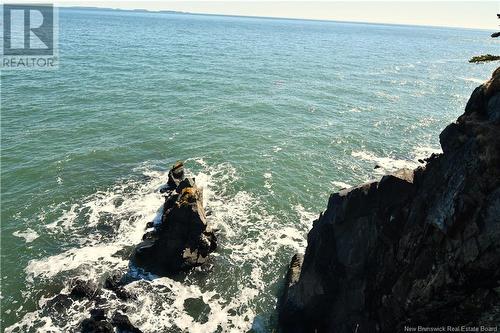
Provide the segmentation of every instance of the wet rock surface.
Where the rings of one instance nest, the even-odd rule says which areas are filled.
[[[71,297],[78,299],[84,298],[93,299],[100,294],[100,289],[96,282],[77,279],[71,282],[72,288],[70,294]]]
[[[118,273],[114,273],[106,278],[104,282],[104,288],[113,291],[118,298],[124,301],[131,299],[135,299],[137,297],[124,288],[124,287],[128,281],[126,281],[126,276],[123,276]]]
[[[135,295],[132,294],[125,289],[126,283],[130,282],[128,275],[115,272],[107,278],[102,285],[94,281],[90,280],[76,279],[69,282],[69,293],[60,293],[51,299],[47,301],[47,306],[59,312],[64,312],[73,305],[74,302],[90,302],[94,307],[90,312],[90,318],[85,319],[80,322],[79,327],[75,330],[84,333],[141,333],[141,331],[131,323],[127,316],[116,311],[110,319],[108,316],[109,300],[113,298],[117,298],[123,301],[135,299]],[[113,292],[105,292],[104,288]]]
[[[499,295],[500,265],[500,68],[493,73],[493,78],[473,91],[463,115],[444,129],[439,138],[444,154],[434,154],[425,160],[426,165],[413,170],[404,170],[385,176],[380,180],[341,191],[330,196],[326,211],[315,222],[308,236],[308,244],[303,260],[299,255],[293,258],[286,280],[285,290],[278,303],[280,325],[283,332],[403,332],[405,326],[478,325],[498,325],[494,318],[500,318],[500,299]]]
[[[149,272],[160,275],[167,275],[199,266],[206,262],[208,255],[216,249],[216,237],[214,231],[207,225],[205,211],[203,205],[203,196],[202,189],[196,186],[195,178],[185,178],[183,164],[179,162],[172,167],[169,173],[167,186],[160,190],[166,196],[160,225],[153,225],[153,229],[145,233],[143,240],[136,248],[132,257],[132,262],[139,267]]]
[[[105,333],[109,332],[128,333],[140,333],[141,331],[131,322],[126,314],[128,308],[127,303],[138,299],[138,295],[130,291],[128,284],[143,278],[151,278],[149,274],[137,270],[138,266],[148,273],[160,275],[167,275],[201,265],[206,261],[209,254],[216,249],[216,237],[213,230],[207,225],[203,203],[202,189],[197,187],[194,179],[184,177],[183,163],[176,163],[169,172],[168,181],[166,185],[159,190],[165,197],[160,223],[150,222],[146,224],[147,231],[143,236],[143,242],[136,247],[131,259],[129,270],[111,270],[96,280],[76,279],[68,281],[68,288],[47,301],[47,306],[63,313],[80,301],[91,305],[90,317],[81,321],[74,330],[85,333]],[[190,314],[195,320],[202,322],[207,321],[210,307],[200,299],[189,299],[184,303]],[[121,305],[118,310],[108,314],[111,303],[118,301]]]
[[[90,313],[91,317],[83,320],[80,325],[82,333],[115,333],[113,332],[122,333],[142,333],[142,331],[130,323],[129,317],[118,312],[114,313],[111,319],[107,318],[105,310],[101,309],[93,309]]]

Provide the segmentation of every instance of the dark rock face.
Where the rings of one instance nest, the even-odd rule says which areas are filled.
[[[107,320],[106,314],[103,309],[92,309],[90,315],[91,313],[91,318],[84,319],[80,324],[82,333],[114,333],[116,328],[116,333],[142,333],[142,331],[130,323],[129,317],[116,311],[110,321]]]
[[[109,322],[101,320],[96,320],[92,318],[90,318],[82,321],[81,326],[81,332],[84,333],[114,333],[114,329],[113,327]]]
[[[71,282],[72,288],[70,294],[70,296],[77,299],[84,298],[92,299],[96,297],[96,296],[100,294],[100,290],[98,286],[95,282],[91,281],[87,281],[78,279],[76,280]]]
[[[170,171],[167,187],[162,191],[166,196],[161,224],[145,234],[142,242],[136,248],[132,258],[133,263],[149,272],[161,275],[166,275],[201,265],[206,261],[208,254],[214,251],[216,247],[216,237],[213,231],[207,225],[203,203],[203,194],[201,189],[196,186],[194,178],[184,178],[183,163],[176,163]]]
[[[123,281],[123,277],[119,274],[112,274],[106,278],[104,284],[104,288],[113,291],[118,298],[125,301],[130,299],[134,299],[137,297],[136,296],[127,291],[124,287],[126,283]]]
[[[95,308],[97,309],[92,309],[90,312],[91,318],[95,320],[105,320],[106,318],[106,311],[103,309]]]
[[[132,325],[128,317],[128,316],[119,313],[115,313],[113,316],[111,323],[117,328],[117,332],[122,333],[142,333],[142,331]]]
[[[167,186],[171,187],[172,188],[176,188],[179,184],[184,178],[184,167],[182,162],[178,162],[173,165],[173,166],[171,170],[169,171],[168,178]]]
[[[489,321],[500,316],[500,136],[500,67],[494,73],[492,79],[474,91],[466,107],[465,113],[439,135],[443,153],[426,159],[426,166],[385,176],[381,180],[331,194],[326,211],[315,222],[308,236],[308,245],[303,260],[298,256],[294,257],[287,276],[285,291],[278,303],[280,324],[283,332],[291,333],[296,332],[404,332],[404,326],[423,326],[499,324]]]

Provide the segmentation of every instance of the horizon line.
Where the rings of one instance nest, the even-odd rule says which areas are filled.
[[[457,26],[435,25],[400,23],[361,21],[356,21],[332,19],[299,18],[293,17],[260,16],[250,15],[225,14],[193,12],[172,10],[154,10],[143,8],[125,8],[107,7],[85,6],[67,6],[55,5],[56,8],[61,9],[72,9],[93,10],[116,11],[142,13],[172,14],[185,15],[208,16],[244,18],[275,20],[311,21],[316,22],[346,23],[353,24],[379,25],[398,26],[419,27],[438,28],[466,30],[495,31],[499,29],[478,28]]]

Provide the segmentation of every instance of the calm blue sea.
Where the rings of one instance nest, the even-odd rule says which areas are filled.
[[[376,178],[393,169],[419,166],[417,159],[439,151],[438,133],[461,113],[473,88],[488,78],[498,63],[475,65],[467,62],[472,55],[498,52],[498,41],[489,38],[489,31],[442,28],[136,12],[60,9],[59,69],[52,71],[5,71],[1,73],[1,322],[6,332],[71,332],[94,305],[81,300],[62,312],[46,306],[47,300],[68,289],[68,281],[78,276],[102,281],[107,273],[128,268],[127,254],[141,239],[145,223],[154,219],[163,198],[155,191],[165,182],[168,169],[175,160],[185,160],[190,173],[204,189],[206,205],[213,212],[209,219],[219,230],[219,248],[209,266],[174,279],[162,278],[131,283],[127,288],[138,295],[137,300],[110,303],[110,311],[125,308],[132,322],[146,332],[267,332],[272,330],[276,297],[291,255],[306,248],[306,235],[314,219],[324,209],[330,192]]]

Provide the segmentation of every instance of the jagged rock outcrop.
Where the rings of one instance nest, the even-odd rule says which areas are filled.
[[[136,327],[132,324],[127,316],[116,311],[111,318],[107,317],[107,309],[109,305],[108,301],[110,297],[125,300],[132,299],[136,297],[124,289],[125,284],[124,279],[115,274],[107,278],[104,284],[104,288],[114,292],[114,296],[105,295],[100,285],[92,280],[76,279],[69,281],[70,293],[60,293],[47,301],[46,307],[55,311],[62,312],[66,312],[69,308],[73,307],[75,302],[83,302],[81,301],[91,302],[95,308],[90,311],[90,317],[83,320],[71,331],[85,333],[141,333],[141,330]]]
[[[209,254],[216,249],[216,237],[214,231],[207,225],[203,203],[203,196],[202,189],[196,186],[194,178],[184,178],[183,163],[177,162],[169,172],[167,187],[161,190],[166,196],[161,222],[158,226],[153,226],[153,230],[146,233],[143,237],[143,242],[137,246],[132,257],[132,262],[139,267],[156,274],[165,275],[177,272],[201,265],[205,262]]]
[[[126,301],[132,299],[137,299],[136,295],[131,293],[124,288],[126,284],[131,281],[127,281],[127,275],[122,275],[119,273],[114,273],[109,276],[105,279],[103,287],[106,289],[113,291],[117,298],[123,301]]]
[[[216,237],[214,231],[207,225],[203,203],[202,189],[197,187],[193,178],[185,178],[183,164],[179,162],[173,166],[168,175],[168,182],[160,191],[165,197],[161,222],[157,225],[150,221],[146,226],[148,230],[143,237],[143,242],[137,245],[131,259],[135,266],[159,275],[167,275],[201,265],[207,260],[208,254],[216,250]],[[100,280],[104,280],[102,284],[92,280],[76,279],[69,281],[69,293],[60,293],[47,301],[46,307],[62,312],[73,306],[75,302],[90,301],[96,307],[90,311],[90,318],[83,319],[74,330],[84,333],[141,333],[141,330],[132,324],[127,315],[116,311],[108,318],[107,311],[110,307],[109,300],[129,301],[137,299],[137,295],[126,288],[129,283],[138,279],[137,274],[133,270],[128,272],[118,271],[112,271]]]
[[[283,332],[331,332],[340,333],[403,332],[405,326],[478,325],[494,325],[500,314],[500,67],[488,82],[475,89],[462,116],[441,133],[440,138],[443,154],[434,154],[426,160],[426,165],[415,170],[402,170],[394,174],[384,176],[381,180],[341,191],[330,196],[326,211],[315,222],[308,236],[308,244],[304,257],[294,256],[288,273],[284,292],[278,303],[280,325]]]

